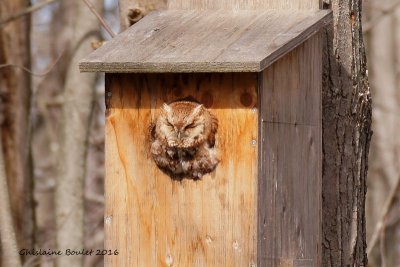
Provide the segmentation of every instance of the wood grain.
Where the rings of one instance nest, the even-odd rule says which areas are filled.
[[[259,149],[260,153],[258,195],[258,253],[259,257],[258,266],[321,266],[321,212],[322,152],[321,123],[322,49],[320,36],[316,35],[263,72],[260,95],[260,99],[262,108],[259,122],[261,142]]]
[[[242,267],[257,263],[257,221],[256,217],[257,167],[257,147],[252,141],[257,142],[257,126],[258,116],[253,107],[257,107],[257,74],[253,73],[220,74],[106,74],[106,101],[107,107],[106,130],[106,212],[105,217],[106,249],[119,250],[119,255],[106,256],[105,261],[106,266],[130,267],[157,266],[187,266],[200,267],[211,266]],[[193,97],[204,104],[219,120],[219,127],[217,135],[217,144],[221,152],[221,162],[215,171],[198,181],[191,180],[175,181],[160,171],[152,160],[149,151],[148,126],[155,119],[162,103],[179,99],[188,96]]]
[[[297,1],[289,0],[199,0],[168,0],[168,9],[197,9],[201,10],[208,9],[219,10],[217,9],[228,10],[251,10],[274,9],[306,9],[308,10],[313,9],[315,10],[320,8],[320,0],[301,0]]]
[[[81,71],[124,73],[131,72],[139,73],[158,72],[259,72],[315,34],[320,29],[330,22],[332,18],[330,11],[325,10],[301,11],[288,10],[246,11],[218,11],[169,10],[153,12],[127,30],[92,53],[80,63]]]

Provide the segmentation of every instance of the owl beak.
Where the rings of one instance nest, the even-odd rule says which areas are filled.
[[[181,139],[181,133],[182,132],[178,131],[178,136],[177,134],[178,139]]]

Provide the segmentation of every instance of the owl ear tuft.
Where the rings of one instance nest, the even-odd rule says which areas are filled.
[[[198,105],[196,108],[195,107],[192,113],[193,117],[194,116],[200,115],[199,114],[203,107],[203,104]]]
[[[168,104],[164,103],[162,109],[167,113],[171,113],[172,111],[172,109]]]

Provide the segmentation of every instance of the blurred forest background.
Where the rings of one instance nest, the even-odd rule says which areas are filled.
[[[0,172],[6,171],[15,226],[16,247],[21,248],[55,248],[57,243],[61,247],[70,248],[83,243],[86,248],[103,249],[104,175],[104,79],[102,75],[80,74],[77,65],[78,61],[112,37],[109,31],[104,30],[104,24],[109,25],[112,32],[119,33],[128,23],[132,24],[146,14],[146,10],[127,10],[130,20],[120,22],[119,2],[115,0],[91,0],[92,8],[96,10],[104,21],[100,23],[93,10],[82,0],[34,0],[30,1],[16,0],[0,0],[0,117],[3,158],[0,154]],[[367,235],[369,259],[369,266],[400,267],[400,52],[400,0],[366,0],[363,4],[363,28],[368,58],[370,84],[373,98],[373,137],[370,151],[367,202]],[[26,256],[23,266],[54,266],[54,261],[59,261],[59,266],[81,266],[77,263],[62,263],[62,259],[51,257],[36,257]],[[84,258],[84,266],[103,266],[102,256]],[[8,243],[13,241],[13,232],[2,228],[0,236],[10,235]],[[0,203],[7,203],[2,190],[0,194]],[[12,92],[3,90],[6,86],[18,88]],[[0,220],[9,221],[4,214],[0,214]],[[33,177],[33,184],[26,183],[28,177]],[[34,213],[29,212],[29,206],[35,206]],[[12,264],[20,259],[9,259]],[[0,188],[5,184],[1,181]]]
[[[369,266],[400,266],[400,140],[400,9],[400,0],[369,0],[364,2],[364,18],[363,29],[368,61],[369,77],[373,102],[373,129],[374,133],[371,143],[369,158],[368,186],[366,212],[367,220],[367,240],[369,259]]]

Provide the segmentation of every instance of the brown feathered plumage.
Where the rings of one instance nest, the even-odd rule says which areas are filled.
[[[205,174],[213,171],[219,162],[215,145],[215,138],[218,127],[218,122],[217,118],[201,105],[197,103],[188,101],[177,101],[168,105],[164,104],[158,117],[151,130],[151,154],[156,164],[165,172],[174,177],[185,177],[200,178]]]

